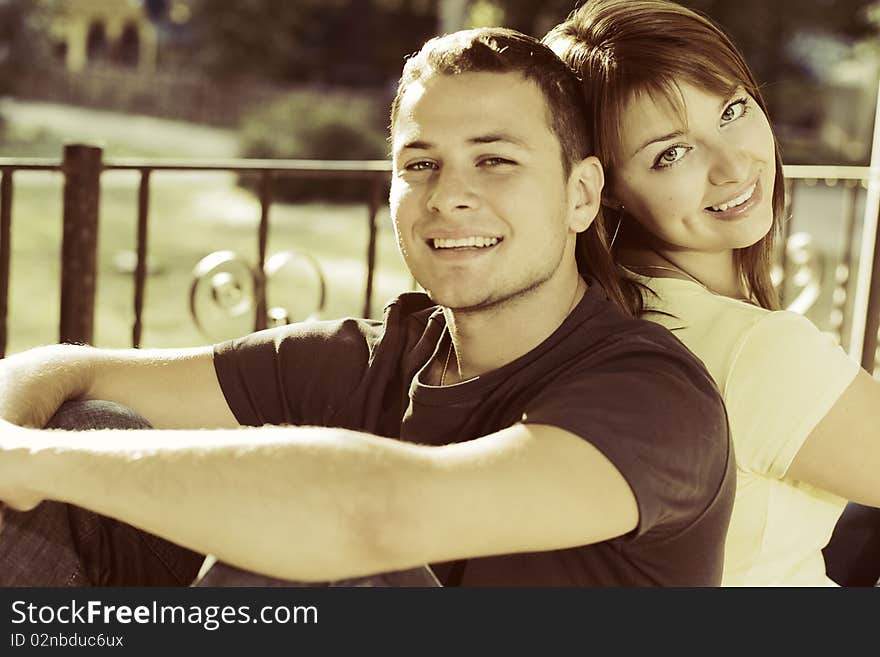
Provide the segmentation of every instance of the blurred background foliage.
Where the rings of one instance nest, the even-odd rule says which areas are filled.
[[[574,0],[236,0],[149,0],[114,3],[138,8],[149,30],[134,33],[134,40],[111,36],[109,25],[91,24],[85,53],[77,59],[65,34],[79,6],[89,6],[89,0],[0,0],[0,94],[189,120],[243,130],[242,156],[333,158],[384,157],[385,116],[403,60],[433,34],[459,26],[502,24],[540,37],[574,8]],[[880,55],[877,36],[880,16],[879,0],[683,0],[683,4],[710,15],[732,35],[762,83],[788,163],[865,164]],[[91,0],[91,5],[109,4],[103,0]]]
[[[46,37],[46,13],[41,2],[32,0],[0,0],[0,95],[14,93],[16,89],[16,78],[21,72],[43,67],[49,59],[48,41]]]
[[[307,83],[362,88],[381,87],[398,76],[403,55],[418,48],[422,42],[435,33],[437,25],[433,2],[392,2],[377,0],[298,0],[294,2],[278,2],[274,0],[195,0],[192,4],[192,43],[197,64],[216,79],[242,77],[267,79],[280,83]]]
[[[243,119],[240,132],[241,156],[251,158],[293,158],[330,160],[353,159],[383,159],[389,154],[386,136],[388,119],[386,100],[383,95],[354,90],[346,92],[321,92],[314,90],[292,91],[266,106],[249,113]],[[356,201],[366,198],[370,183],[359,181],[349,181],[345,183],[317,180],[284,178],[275,181],[274,198],[290,202],[329,198],[341,201]],[[242,176],[244,186],[254,189],[257,185],[254,177]]]

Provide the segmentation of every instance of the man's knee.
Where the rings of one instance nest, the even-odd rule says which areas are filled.
[[[148,429],[152,427],[147,420],[126,406],[108,400],[85,400],[83,401],[69,401],[64,403],[47,423],[46,428],[60,429],[72,431],[94,429]]]

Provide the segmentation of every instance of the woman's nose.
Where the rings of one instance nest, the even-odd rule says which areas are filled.
[[[751,172],[751,160],[746,150],[741,148],[731,147],[718,147],[713,154],[709,172],[709,181],[716,185],[745,182]]]

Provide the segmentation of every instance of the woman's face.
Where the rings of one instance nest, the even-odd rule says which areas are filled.
[[[609,205],[621,206],[661,243],[660,247],[669,251],[724,252],[754,244],[770,230],[773,218],[773,190],[775,178],[775,143],[769,122],[757,103],[741,88],[728,98],[679,81],[682,103],[680,112],[661,97],[656,102],[649,94],[639,94],[630,101],[622,116],[620,149],[609,191]]]

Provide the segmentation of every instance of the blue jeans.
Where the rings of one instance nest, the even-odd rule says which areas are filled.
[[[122,522],[70,504],[46,501],[26,513],[4,508],[3,524],[0,530],[0,587],[25,586],[244,586],[439,586],[431,570],[425,567],[366,577],[315,584],[277,579],[242,570],[221,562],[215,563],[204,576],[195,581],[205,556]],[[127,429],[147,429],[151,426],[142,418],[125,407],[106,401],[66,402],[46,427],[69,430],[112,428]]]

